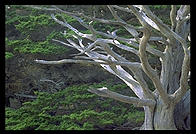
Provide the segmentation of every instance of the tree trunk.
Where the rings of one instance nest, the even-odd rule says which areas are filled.
[[[178,129],[183,130],[183,129],[188,130],[190,130],[190,89],[185,95],[183,98],[176,106],[171,104],[171,105],[167,107],[163,103],[161,99],[156,100],[156,105],[154,109],[150,109],[149,107],[144,107],[145,114],[145,118],[143,126],[139,129],[144,130],[174,130]]]
[[[154,109],[154,111],[149,109],[150,108],[144,108],[145,114],[145,118],[144,125],[140,128],[142,129],[149,130],[156,129],[154,130],[165,129],[174,130],[178,129],[183,130],[183,129],[188,130],[190,130],[190,89],[184,96],[180,102],[176,105],[172,105],[172,104],[168,107],[164,105],[160,98],[156,100],[156,105]],[[180,82],[182,64],[184,56],[183,50],[181,46],[180,45],[176,43],[176,46],[173,48],[169,50],[171,50],[170,54],[172,54],[170,58],[171,66],[169,71],[167,91],[168,94],[172,94],[179,88]],[[149,122],[153,120],[153,123]]]
[[[157,102],[154,112],[154,129],[157,130],[175,130],[177,129],[174,122],[174,117],[173,115],[175,106],[171,104],[168,106],[164,105],[163,102],[159,99],[158,98]]]
[[[176,125],[175,127],[174,116],[174,110],[175,106],[171,104],[168,106],[165,105],[159,97],[156,101],[157,102],[155,107],[154,108],[144,107],[145,114],[145,118],[143,126],[139,129],[144,130],[177,130]]]
[[[173,51],[172,56],[172,62],[173,62],[171,70],[169,75],[168,92],[170,94],[174,93],[179,87],[180,80],[181,74],[182,63],[183,61],[184,55],[183,50],[180,44],[176,43],[176,47],[171,51]],[[177,128],[183,130],[181,129],[189,130],[190,128],[190,91],[188,91],[182,99],[175,107],[174,111],[174,115],[175,123]]]
[[[190,89],[185,95],[181,101],[176,105],[174,112],[174,118],[177,129],[184,130],[188,130],[192,129],[190,127]]]

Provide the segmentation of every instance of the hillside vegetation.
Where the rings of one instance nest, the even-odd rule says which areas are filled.
[[[131,129],[138,126],[142,125],[144,118],[144,112],[136,108],[132,105],[119,102],[112,99],[108,99],[100,97],[94,94],[88,92],[89,85],[85,84],[81,85],[71,86],[58,92],[52,94],[45,92],[36,92],[37,98],[36,100],[23,103],[22,107],[18,109],[6,108],[6,130],[92,130],[115,129]],[[103,83],[90,85],[92,87],[101,87],[106,86],[113,91],[119,92],[119,91],[123,92],[127,94],[128,87],[124,84],[119,84],[113,85],[105,82]],[[133,92],[128,94],[133,95]]]

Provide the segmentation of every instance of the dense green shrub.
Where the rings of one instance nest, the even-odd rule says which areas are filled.
[[[53,24],[55,24],[53,20],[50,16],[45,14],[42,14],[38,16],[33,16],[31,15],[19,18],[18,18],[17,22],[18,20],[19,23],[15,25],[16,29],[17,29],[21,32],[24,33],[31,32],[36,29],[38,29],[42,27],[50,27],[55,25]]]
[[[5,118],[6,126],[6,130],[86,130],[103,129],[108,126],[113,125],[117,126],[122,124],[128,121],[138,122],[142,122],[145,116],[140,112],[138,113],[136,109],[132,105],[119,102],[112,99],[100,97],[87,91],[90,86],[85,84],[81,85],[72,86],[58,92],[52,94],[45,92],[35,92],[37,99],[31,102],[25,102],[20,109],[16,109],[6,108],[6,120]],[[91,87],[99,87],[106,86],[110,89],[117,92],[127,90],[128,87],[124,84],[119,84],[113,85],[111,84],[101,83],[97,84],[91,85]]]
[[[6,26],[13,26],[21,33],[20,38],[21,39],[15,39],[15,38],[11,40],[7,39],[10,37],[7,37],[5,41],[6,43],[6,49],[9,49],[13,54],[17,52],[17,53],[21,54],[25,53],[38,54],[60,54],[65,53],[68,49],[61,45],[57,45],[53,43],[55,42],[50,41],[54,38],[55,39],[64,39],[65,37],[64,35],[59,32],[54,32],[54,31],[48,34],[46,29],[50,27],[55,27],[55,25],[58,25],[51,17],[50,15],[45,13],[41,13],[42,11],[35,9],[27,8],[22,6],[12,5],[10,9],[6,11],[6,23],[5,21]],[[34,36],[34,34],[30,35],[33,31],[38,32],[46,32],[46,34],[42,33],[43,35],[39,34],[45,38],[45,40],[37,41],[33,41],[30,36]]]
[[[42,41],[38,42],[34,42],[31,40],[27,38],[26,39],[20,40],[9,40],[7,39],[6,43],[7,47],[10,47],[14,52],[18,52],[22,54],[23,53],[29,53],[36,54],[34,53],[43,54],[54,54],[65,53],[67,51],[67,47],[66,49],[65,47],[54,44],[51,43],[50,40]],[[50,38],[58,35],[56,34],[52,33],[47,37]]]

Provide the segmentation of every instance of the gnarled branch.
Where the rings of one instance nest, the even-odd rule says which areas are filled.
[[[147,28],[145,28],[143,33],[144,33],[140,43],[139,51],[140,55],[140,59],[142,64],[142,67],[144,71],[150,78],[152,80],[155,87],[158,91],[165,104],[169,104],[169,99],[168,95],[165,90],[164,90],[162,85],[155,70],[152,69],[148,62],[146,54],[146,46],[148,41],[150,37],[150,30]]]
[[[100,96],[105,97],[111,98],[119,101],[131,104],[134,104],[136,106],[141,107],[145,106],[154,107],[155,103],[155,101],[154,100],[146,99],[141,99],[134,97],[125,96],[115,92],[109,90],[105,87],[101,87],[103,88],[94,89],[90,88],[92,89],[88,89],[89,92],[94,93]]]

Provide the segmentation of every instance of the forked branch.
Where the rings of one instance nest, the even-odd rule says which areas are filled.
[[[144,33],[140,43],[139,51],[140,55],[140,59],[142,64],[142,67],[144,71],[149,77],[152,81],[155,87],[158,91],[165,104],[169,104],[169,99],[168,95],[162,85],[157,74],[156,75],[156,71],[152,69],[152,68],[148,62],[147,56],[146,53],[146,46],[148,41],[150,37],[150,30],[147,28],[145,28],[143,33]]]

